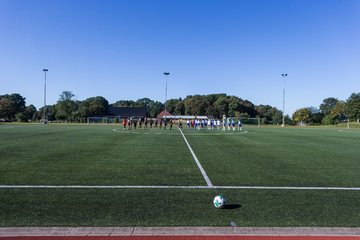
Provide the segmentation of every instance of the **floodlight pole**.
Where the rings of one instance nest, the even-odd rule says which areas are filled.
[[[284,73],[286,74],[282,74],[283,80],[283,110],[282,123],[281,127],[285,127],[285,78],[286,78],[288,74]]]
[[[165,120],[166,118],[166,109],[167,95],[167,85],[168,77],[170,73],[168,72],[164,72],[165,77],[166,81],[165,94],[165,101],[164,105],[165,109]]]
[[[47,69],[43,69],[44,73],[45,73],[45,77],[44,90],[44,103],[43,116],[43,120],[45,124],[46,122],[46,72],[49,70]]]

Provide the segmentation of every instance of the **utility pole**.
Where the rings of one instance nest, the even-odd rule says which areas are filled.
[[[282,123],[281,127],[285,127],[285,78],[289,75],[286,73],[284,74],[282,74],[283,80],[283,112]]]
[[[165,101],[164,105],[165,109],[165,120],[166,118],[166,114],[167,108],[166,110],[167,95],[167,86],[168,76],[171,74],[168,72],[164,72],[165,77],[166,81],[165,92]]]
[[[49,69],[43,69],[43,70],[45,74],[45,78],[44,91],[44,102],[43,117],[43,123],[45,124],[47,123],[46,110],[46,74],[48,70]]]

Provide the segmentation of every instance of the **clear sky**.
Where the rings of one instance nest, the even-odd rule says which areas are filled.
[[[360,92],[360,0],[125,0],[0,0],[0,94],[19,93],[26,98],[27,105],[33,104],[38,108],[43,106],[44,68],[48,68],[47,81],[47,104],[55,104],[63,90],[73,91],[77,100],[83,100],[89,97],[103,96],[111,103],[124,99],[135,100],[144,97],[164,102],[165,96],[165,80],[163,72],[170,72],[168,83],[168,98],[184,98],[188,95],[219,93],[238,96],[257,104],[267,104],[282,109],[283,72],[289,74],[285,81],[286,97],[286,114],[291,114],[300,107],[319,106],[324,98],[333,97],[345,100],[354,92]]]

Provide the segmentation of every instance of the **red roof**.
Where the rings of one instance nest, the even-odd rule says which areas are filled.
[[[163,110],[165,111],[162,111],[162,112],[158,114],[157,118],[159,119],[163,117],[164,116],[172,116],[172,114],[167,111]]]

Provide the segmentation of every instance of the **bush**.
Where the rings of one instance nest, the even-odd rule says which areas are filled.
[[[326,115],[322,120],[322,124],[325,125],[333,125],[335,123],[335,119],[334,117],[330,115]]]

